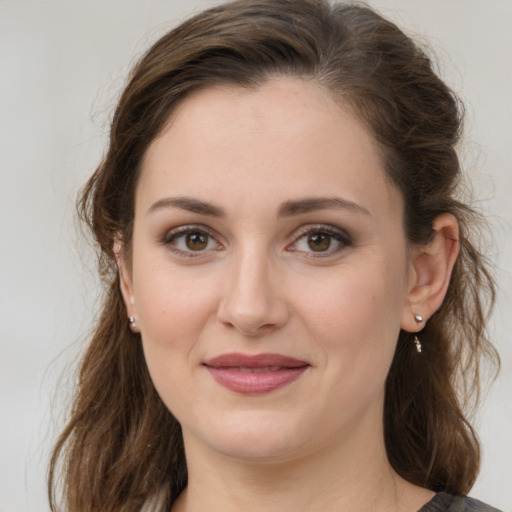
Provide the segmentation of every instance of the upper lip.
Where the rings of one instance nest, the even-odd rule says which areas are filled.
[[[253,355],[238,353],[229,353],[214,357],[202,363],[208,367],[219,368],[260,368],[275,367],[296,368],[310,365],[307,362],[283,355],[271,353],[265,353]]]

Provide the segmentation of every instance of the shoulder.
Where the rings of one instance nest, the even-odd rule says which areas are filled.
[[[418,512],[500,512],[499,510],[478,500],[465,496],[453,496],[443,492],[439,492],[432,499],[432,500],[423,506]]]

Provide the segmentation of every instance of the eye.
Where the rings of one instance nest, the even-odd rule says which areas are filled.
[[[199,251],[207,248],[209,241],[209,235],[200,232],[196,232],[192,233],[188,233],[176,239],[184,238],[184,243],[187,249],[194,251]]]
[[[170,231],[165,236],[162,242],[174,252],[189,257],[198,256],[202,253],[213,250],[218,250],[222,247],[209,232],[203,229],[191,226],[183,226]],[[197,255],[192,253],[198,253]]]
[[[341,230],[325,226],[319,226],[317,227],[309,227],[299,233],[299,237],[292,244],[287,247],[288,251],[301,252],[312,256],[316,253],[319,256],[326,256],[335,254],[346,247],[352,245],[352,239],[348,234]]]
[[[306,236],[307,244],[310,249],[315,252],[323,252],[328,250],[331,246],[333,240],[331,235],[324,233],[313,233]]]

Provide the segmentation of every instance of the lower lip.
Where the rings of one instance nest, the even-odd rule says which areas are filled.
[[[242,371],[231,368],[226,368],[206,367],[210,373],[217,382],[226,388],[237,393],[250,395],[267,393],[283,387],[297,380],[309,366],[305,365],[297,368],[281,368],[276,370],[264,371]]]

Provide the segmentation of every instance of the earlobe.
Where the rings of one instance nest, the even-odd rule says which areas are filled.
[[[459,231],[457,219],[452,214],[440,214],[434,221],[432,226],[433,236],[430,242],[423,246],[417,246],[411,258],[411,267],[407,303],[404,307],[401,325],[402,329],[411,332],[416,332],[424,327],[424,322],[438,310],[444,299],[450,282],[451,274],[459,253]],[[418,323],[417,319],[418,315],[424,318],[423,322]]]
[[[118,268],[120,284],[120,288],[127,312],[127,316],[130,317],[137,318],[133,290],[131,271],[126,260],[123,244],[120,239],[116,238],[114,242],[113,252],[114,252]]]

